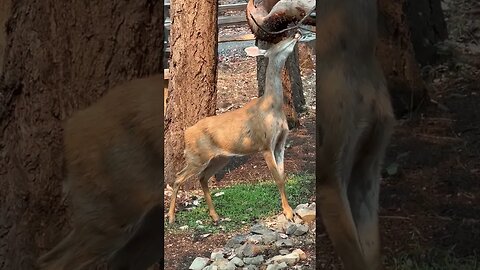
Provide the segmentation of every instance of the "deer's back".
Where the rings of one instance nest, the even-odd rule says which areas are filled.
[[[91,223],[103,219],[102,223],[109,222],[124,225],[131,222],[136,222],[140,215],[160,198],[162,188],[161,183],[163,175],[161,154],[163,150],[162,131],[162,114],[161,103],[162,79],[159,75],[147,78],[131,81],[112,89],[94,105],[77,113],[66,123],[65,134],[65,159],[67,172],[66,187],[72,200],[74,223]]]
[[[204,155],[207,160],[210,156],[224,155],[247,155],[268,149],[272,141],[283,131],[288,129],[285,116],[281,110],[273,109],[269,106],[264,107],[259,103],[263,100],[259,98],[251,101],[243,107],[233,111],[202,119],[193,126],[188,128],[185,133],[186,150]]]

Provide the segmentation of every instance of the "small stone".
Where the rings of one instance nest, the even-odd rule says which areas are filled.
[[[245,244],[235,250],[235,252],[237,255],[237,256],[241,258],[246,257],[251,257],[256,256],[264,252],[268,247],[269,246],[261,245],[257,245],[249,243],[245,243]]]
[[[207,258],[201,257],[196,257],[190,266],[189,269],[192,270],[201,270],[209,263],[209,259]]]
[[[262,234],[260,235],[266,234],[271,232],[271,230],[267,228],[262,224],[259,224],[259,223],[252,226],[250,231],[255,234]]]
[[[280,214],[279,216],[278,214],[276,221],[277,219],[277,224],[276,226],[279,231],[284,231],[284,229],[285,225],[289,222],[288,221],[285,215],[284,214]]]
[[[306,244],[304,245],[312,245],[316,242],[312,239],[306,239],[304,243]]]
[[[307,223],[311,222],[315,220],[316,214],[315,204],[312,203],[310,206],[306,206],[306,204],[302,204],[297,206],[295,209],[295,213],[306,223]]]
[[[286,228],[285,233],[288,235],[293,235],[297,228],[297,224],[290,222],[286,225]]]
[[[305,253],[305,252],[300,249],[296,249],[291,252],[294,253],[298,255],[300,259],[301,260],[305,260],[307,257]]]
[[[284,239],[288,238],[288,235],[281,233],[279,233],[280,238]]]
[[[247,237],[243,235],[237,235],[228,240],[226,245],[225,246],[225,247],[230,248],[236,248],[242,244],[247,240]]]
[[[266,270],[282,270],[288,267],[288,265],[284,262],[283,262],[279,264],[278,263],[274,263],[267,266]]]
[[[235,264],[231,262],[230,262],[226,259],[222,258],[215,261],[212,265],[214,265],[218,267],[218,270],[235,270],[236,268]]]
[[[268,245],[274,243],[279,238],[279,234],[276,232],[270,232],[270,233],[263,235],[263,243]]]
[[[257,244],[263,241],[261,240],[263,239],[262,235],[252,235],[247,238],[247,242],[248,242],[252,243]]]
[[[285,249],[281,249],[280,251],[279,249],[279,254],[282,255],[286,255],[290,253],[289,250]]]
[[[211,265],[207,266],[204,268],[202,269],[205,270],[218,270],[218,267],[214,265]]]
[[[278,270],[278,264],[271,264],[267,266],[266,270]]]
[[[244,251],[244,256],[251,257],[256,256],[265,252],[268,248],[268,246],[262,245],[249,245]]]
[[[294,233],[294,235],[299,236],[304,234],[308,232],[308,226],[302,224],[298,224],[296,229]]]
[[[296,253],[289,253],[291,254],[283,255],[279,255],[275,256],[266,263],[275,262],[278,264],[284,262],[289,265],[291,266],[297,263],[299,260],[300,259],[298,254]]]
[[[258,267],[254,265],[247,265],[247,266],[242,269],[244,270],[258,270]]]
[[[249,258],[244,258],[243,260],[245,264],[259,265],[263,263],[264,261],[263,255],[258,255],[260,256],[257,256]]]
[[[300,224],[304,221],[297,215],[295,215],[294,218],[294,223],[296,224]]]
[[[293,241],[290,239],[280,239],[282,240],[277,240],[275,243],[276,246],[280,248],[287,247],[292,247],[293,245]]]
[[[188,225],[183,225],[185,226],[180,226],[179,229],[182,230],[187,230],[188,229]]]
[[[211,255],[210,259],[213,261],[217,260],[218,259],[223,259],[224,257],[224,251],[219,249],[216,250],[211,253]]]
[[[237,257],[235,257],[231,259],[231,262],[235,264],[235,265],[240,267],[243,266],[244,266],[244,264],[243,260]]]

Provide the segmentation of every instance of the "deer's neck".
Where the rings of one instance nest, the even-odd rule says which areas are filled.
[[[269,58],[267,67],[266,72],[264,98],[271,98],[277,106],[281,107],[283,104],[283,90],[281,78],[282,74],[282,70],[285,64],[286,59],[280,59],[273,57],[274,58]]]

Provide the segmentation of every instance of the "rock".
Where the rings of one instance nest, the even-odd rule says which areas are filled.
[[[236,268],[235,264],[233,262],[229,262],[227,259],[221,258],[222,259],[218,259],[211,265],[219,267],[218,268],[218,270],[235,270]]]
[[[289,253],[291,254],[283,255],[279,255],[275,256],[268,261],[266,262],[268,263],[275,262],[278,264],[285,262],[287,265],[292,266],[298,262],[299,260],[300,259],[298,254],[296,253]]]
[[[297,227],[294,233],[294,235],[299,236],[304,234],[308,232],[308,226],[301,224],[297,224]]]
[[[247,242],[254,243],[252,244],[257,244],[261,242],[262,242],[263,238],[263,236],[262,235],[254,234],[256,235],[252,235],[247,238]]]
[[[260,256],[257,256],[249,258],[244,258],[243,260],[245,264],[259,265],[263,263],[264,261],[264,259],[262,255],[258,255]]]
[[[233,257],[235,258],[232,258],[231,262],[235,264],[235,265],[240,267],[243,266],[244,266],[244,264],[243,260],[237,257]]]
[[[224,256],[226,252],[227,251],[222,248],[217,248],[216,250],[215,248],[210,256],[210,260],[215,261],[218,259],[223,259]]]
[[[267,266],[266,270],[282,270],[287,268],[289,266],[284,262],[283,262],[279,264],[278,263],[274,263]]]
[[[300,224],[304,221],[297,215],[295,215],[294,218],[294,223],[299,224]]]
[[[254,265],[247,265],[247,266],[242,269],[244,270],[258,270],[258,267]]]
[[[305,253],[305,252],[300,249],[296,249],[292,251],[292,255],[294,253],[298,255],[300,260],[305,260],[307,257]]]
[[[268,247],[269,246],[261,245],[257,245],[249,243],[245,243],[245,244],[235,250],[235,252],[237,255],[237,256],[241,258],[246,257],[251,257],[256,256],[263,253]]]
[[[207,266],[204,268],[202,269],[205,270],[218,270],[218,267],[214,265],[211,265]]]
[[[279,214],[281,215],[278,215],[276,220],[277,224],[276,226],[279,231],[284,231],[285,226],[288,222],[288,221],[285,215],[283,214]]]
[[[309,206],[306,204],[302,204],[298,205],[295,209],[295,213],[306,223],[309,223],[315,220],[316,214],[315,204],[313,203]]]
[[[252,226],[250,231],[255,234],[260,234],[262,235],[267,234],[271,232],[271,230],[263,225],[263,224],[258,223]]]
[[[288,247],[292,247],[293,245],[293,241],[289,239],[280,239],[275,242],[275,245],[279,248]]]
[[[304,245],[312,245],[316,242],[312,239],[306,239],[304,243],[306,244]]]
[[[263,237],[263,243],[268,245],[273,243],[277,240],[279,239],[279,234],[276,232],[271,232],[267,234],[264,234]]]
[[[227,248],[236,248],[240,246],[242,244],[247,240],[247,237],[243,235],[237,235],[227,241],[227,244],[224,246]]]
[[[288,235],[281,233],[278,234],[280,238],[284,239],[288,238]]]
[[[208,264],[210,260],[207,258],[201,257],[196,257],[190,266],[189,269],[192,270],[203,270],[204,267]]]
[[[279,254],[281,255],[285,255],[290,253],[289,250],[285,249],[281,249],[280,251],[279,249]]]
[[[286,228],[285,233],[288,235],[293,235],[297,228],[297,224],[290,222],[288,222],[287,226],[286,224]]]

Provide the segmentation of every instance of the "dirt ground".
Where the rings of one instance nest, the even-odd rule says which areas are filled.
[[[442,60],[438,64],[424,68],[426,82],[429,88],[430,102],[413,114],[398,120],[385,162],[385,167],[397,168],[396,172],[383,173],[380,201],[380,226],[384,259],[390,270],[393,258],[403,254],[411,254],[421,260],[433,251],[449,251],[452,255],[460,258],[480,254],[480,153],[480,64],[480,37],[480,16],[467,10],[480,10],[480,5],[473,0],[441,1],[446,14],[450,37],[448,41],[461,54]],[[219,60],[218,99],[219,112],[236,108],[256,96],[255,60],[246,58],[238,53],[232,56],[221,56]],[[314,81],[314,73],[305,76],[307,99],[311,108],[310,114],[302,116],[300,128],[291,131],[289,138],[290,147],[286,151],[286,171],[290,173],[299,172],[314,172],[315,165],[314,144],[314,83],[310,86],[307,80]],[[223,246],[229,235],[213,235],[199,242],[194,242],[191,234],[167,234],[165,238],[165,269],[186,269],[196,256],[208,256],[213,248]],[[244,181],[255,181],[271,177],[260,155],[254,155],[231,164],[218,176],[213,186],[223,186]],[[318,269],[339,269],[338,260],[324,231],[318,230],[322,241],[315,244],[323,256],[316,258]],[[314,247],[306,247],[305,251],[314,257]]]

